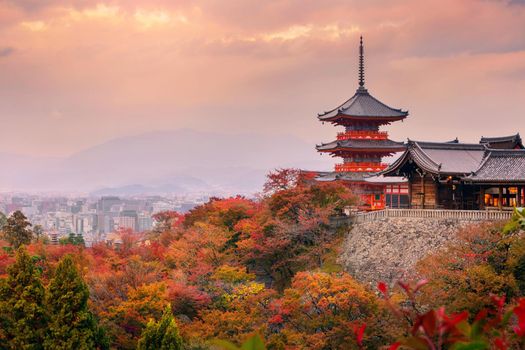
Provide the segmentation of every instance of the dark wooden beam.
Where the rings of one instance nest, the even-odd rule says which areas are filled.
[[[504,187],[500,186],[498,188],[499,192],[498,190],[498,206],[499,210],[502,210],[502,206],[503,192],[503,188]]]

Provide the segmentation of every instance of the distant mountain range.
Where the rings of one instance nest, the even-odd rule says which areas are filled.
[[[313,145],[292,136],[272,136],[256,134],[224,134],[181,129],[182,130],[150,132],[139,135],[114,139],[63,158],[52,158],[21,156],[0,153],[0,161],[3,166],[0,175],[0,190],[79,192],[90,192],[101,195],[108,194],[117,194],[121,195],[174,193],[178,194],[199,192],[218,193],[250,193],[260,190],[266,173],[272,169],[280,167],[294,167],[323,170],[330,169],[333,162],[329,157],[321,157],[317,154]]]

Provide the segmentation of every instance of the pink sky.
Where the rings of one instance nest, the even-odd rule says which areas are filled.
[[[333,140],[337,130],[316,120],[317,113],[335,107],[353,94],[357,86],[357,49],[359,34],[365,38],[367,88],[376,97],[393,107],[410,110],[410,118],[389,128],[393,139],[447,140],[457,136],[467,141],[477,141],[479,136],[503,135],[525,130],[525,1],[472,0],[406,1],[290,0],[100,1],[82,0],[73,2],[57,0],[3,0],[0,6],[0,152],[46,155],[65,155],[116,137],[156,130],[186,128],[233,133],[246,131],[267,134],[291,134],[314,144]]]

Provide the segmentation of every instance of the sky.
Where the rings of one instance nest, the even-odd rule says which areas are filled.
[[[332,141],[338,129],[317,120],[317,113],[334,108],[352,95],[357,87],[358,37],[363,34],[365,45],[366,85],[371,94],[392,107],[407,109],[410,114],[406,121],[388,126],[392,139],[450,140],[456,137],[466,141],[477,141],[480,136],[506,135],[525,130],[525,1],[471,0],[274,0],[183,0],[124,1],[0,0],[0,152],[44,156],[65,156],[115,138],[158,130],[191,129],[224,133],[259,133],[265,135],[292,135],[313,144]]]

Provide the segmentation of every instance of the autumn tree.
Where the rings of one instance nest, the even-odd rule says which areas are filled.
[[[290,280],[297,271],[323,267],[329,255],[336,247],[340,243],[342,230],[336,230],[331,224],[331,217],[338,215],[345,206],[355,203],[355,198],[348,188],[343,185],[335,183],[322,183],[309,186],[299,186],[289,189],[280,191],[265,199],[262,204],[263,209],[254,217],[238,223],[237,228],[241,233],[238,245],[239,249],[247,264],[253,264],[259,269],[263,270],[273,278],[278,289],[282,289],[288,285]]]
[[[30,243],[33,237],[33,233],[30,227],[32,226],[25,216],[21,211],[16,211],[7,218],[7,222],[3,228],[3,236],[9,243],[13,248],[18,249],[21,245]]]
[[[417,264],[417,273],[430,281],[420,296],[422,303],[435,307],[446,306],[448,311],[455,312],[469,311],[472,317],[491,304],[490,295],[504,295],[509,300],[519,295],[520,287],[525,279],[522,272],[525,253],[525,239],[518,235],[504,235],[500,223],[474,225],[464,228],[458,235],[458,239],[440,251],[431,254]]]
[[[169,304],[165,309],[160,321],[156,322],[151,318],[146,327],[142,333],[137,346],[137,350],[182,350],[182,339],[179,333],[178,327],[171,310]]]
[[[140,338],[142,332],[146,327],[150,319],[156,319],[160,318],[167,303],[168,303],[166,286],[164,282],[156,282],[154,283],[141,285],[136,288],[129,288],[127,295],[114,306],[109,309],[108,316],[115,326],[114,328],[109,330],[114,339],[118,342],[121,349],[132,349],[136,348],[138,339]]]
[[[2,341],[6,343],[0,345],[1,348],[12,349],[42,349],[42,343],[47,323],[46,315],[44,305],[44,300],[45,292],[39,276],[39,272],[36,268],[31,257],[27,252],[24,247],[20,247],[16,255],[16,262],[8,267],[8,277],[0,282],[0,320]]]
[[[51,280],[47,291],[46,300],[46,306],[49,313],[49,327],[43,344],[45,349],[84,349],[107,348],[108,344],[94,317],[88,309],[89,290],[78,271],[71,255],[67,255],[61,259]]]
[[[288,168],[281,168],[269,172],[266,176],[266,181],[263,187],[263,192],[270,195],[279,191],[286,190],[296,187],[300,173],[300,169]]]
[[[284,295],[273,304],[274,315],[269,319],[269,323],[283,335],[289,348],[314,349],[356,349],[357,345],[354,340],[352,330],[365,322],[369,323],[376,313],[378,308],[376,297],[346,273],[332,274],[313,272],[300,272],[294,277],[291,287],[285,290]],[[377,344],[369,344],[371,348],[377,348]]]

